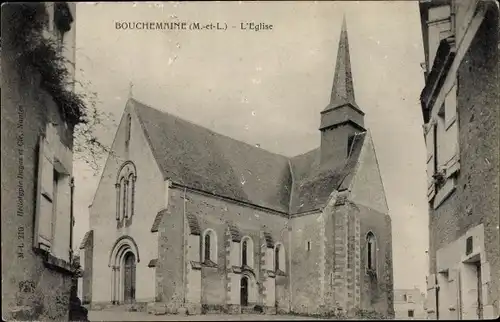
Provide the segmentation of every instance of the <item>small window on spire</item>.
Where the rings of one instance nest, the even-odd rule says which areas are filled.
[[[350,156],[355,136],[355,134],[353,135],[349,135],[348,139],[347,150],[347,156]]]

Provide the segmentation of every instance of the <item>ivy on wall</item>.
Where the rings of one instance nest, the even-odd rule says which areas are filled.
[[[68,32],[72,28],[73,18],[66,3],[62,2],[55,3],[54,22],[50,21],[46,6],[42,3],[22,3],[3,6],[2,41],[2,58],[14,64],[21,78],[29,75],[38,74],[41,80],[40,85],[52,98],[57,105],[64,120],[74,132],[73,150],[76,158],[82,160],[98,173],[102,157],[112,152],[109,147],[102,143],[96,134],[97,127],[102,126],[105,119],[111,120],[108,114],[96,109],[97,95],[87,90],[90,83],[84,84],[71,77],[72,71],[68,70],[68,66],[74,64],[66,59],[62,53],[60,40],[55,37],[48,37],[48,31],[49,23],[54,23],[55,28],[62,33]],[[74,91],[74,85],[79,85],[80,91]]]

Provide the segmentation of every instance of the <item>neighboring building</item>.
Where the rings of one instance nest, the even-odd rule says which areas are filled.
[[[421,290],[414,288],[416,289],[396,289],[394,292],[394,303],[395,319],[426,319],[426,313],[424,309],[425,295],[419,291]]]
[[[32,60],[27,65],[19,64],[20,58],[32,54],[31,58],[40,58],[40,52],[34,52],[41,42],[32,42],[25,46],[19,45],[28,40],[27,35],[36,30],[57,41],[58,50],[64,50],[63,56],[74,62],[75,34],[74,21],[76,4],[60,3],[11,3],[2,5],[2,50],[1,143],[2,159],[1,163],[2,235],[2,317],[6,320],[69,320],[73,271],[71,267],[72,254],[71,236],[73,227],[72,208],[72,160],[73,122],[62,113],[60,102],[42,86],[52,82],[47,77],[52,75],[49,65],[52,61]],[[47,22],[46,29],[36,27],[43,21]],[[43,73],[37,68],[49,67]]]
[[[497,1],[464,1],[421,1],[420,6],[426,62],[426,83],[421,95],[427,153],[430,248],[429,252],[430,274],[427,279],[428,286],[426,307],[431,319],[490,319],[499,316],[500,276],[499,195],[499,67],[499,9]]]
[[[364,114],[354,100],[346,25],[343,21],[330,104],[321,112],[321,147],[295,157],[285,157],[216,133],[170,114],[149,107],[133,99],[127,102],[112,148],[90,209],[90,230],[85,236],[80,249],[85,275],[82,282],[83,300],[94,308],[125,303],[150,304],[149,309],[174,312],[181,308],[193,312],[219,311],[236,313],[253,311],[317,313],[335,310],[353,311],[356,307],[393,316],[393,285],[391,222],[372,140],[364,125]]]

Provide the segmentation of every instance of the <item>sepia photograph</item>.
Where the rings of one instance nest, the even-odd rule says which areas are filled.
[[[1,177],[2,321],[85,321],[396,320],[495,320],[500,316],[500,78],[500,8],[498,0],[305,1],[31,2],[6,2],[1,5]]]

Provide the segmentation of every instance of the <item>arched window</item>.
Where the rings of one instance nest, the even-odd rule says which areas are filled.
[[[204,231],[202,242],[203,240],[202,247],[202,256],[203,254],[202,262],[207,263],[209,260],[213,263],[217,263],[217,237],[214,230],[210,229],[208,229]]]
[[[242,266],[248,265],[247,264],[247,242],[245,239],[242,243]]]
[[[275,271],[279,271],[284,272],[286,271],[285,256],[285,250],[283,244],[279,243],[275,245],[274,252],[274,261]]]
[[[211,242],[211,237],[209,233],[208,232],[205,236],[205,240],[204,241],[205,245],[204,254],[205,260],[211,258],[210,254]]]
[[[280,269],[279,260],[279,246],[275,247],[274,253],[275,269],[276,271]]]
[[[122,218],[127,218],[127,210],[128,212],[127,205],[127,196],[128,180],[125,178],[123,178],[122,181],[123,190],[122,205],[123,203],[122,210],[123,208]]]
[[[124,204],[125,196],[125,178],[123,177],[122,176],[119,182],[120,186],[120,193],[119,206],[120,204],[119,213],[119,218],[120,220],[123,219],[123,215],[125,211],[125,202]]]
[[[128,177],[127,184],[127,208],[128,210],[126,215],[125,218],[130,218],[133,216],[134,206],[134,198],[133,200],[135,185],[134,178],[134,174],[130,173]]]
[[[377,255],[376,253],[377,249],[376,240],[374,235],[371,231],[367,234],[366,241],[366,250],[367,254],[366,257],[366,261],[367,269],[371,271],[376,271],[376,259]]]
[[[116,212],[116,220],[120,222],[125,219],[131,219],[134,213],[135,188],[136,178],[136,170],[135,165],[130,161],[126,161],[121,167],[119,171],[117,176],[117,180],[115,185],[117,193]],[[130,224],[130,221],[127,222]]]
[[[253,252],[254,254],[253,245],[253,241],[250,236],[246,236],[241,239],[241,266],[248,266],[252,268],[253,268]]]

